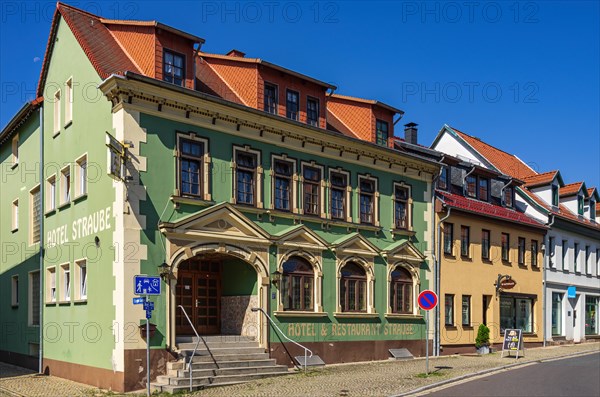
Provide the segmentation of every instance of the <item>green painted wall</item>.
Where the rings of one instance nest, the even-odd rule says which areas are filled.
[[[19,164],[13,168],[12,151],[12,138],[0,146],[0,215],[0,342],[0,350],[13,352],[26,355],[30,354],[29,343],[39,343],[39,327],[29,325],[30,306],[32,303],[30,298],[29,273],[39,270],[39,244],[29,245],[29,220],[30,190],[39,183],[39,174],[39,111],[35,111],[18,130],[19,138]],[[19,200],[18,230],[12,231],[12,216],[11,211],[12,203],[15,199]],[[18,305],[13,307],[11,300],[12,294],[12,276],[18,276]]]
[[[257,277],[256,272],[250,265],[243,261],[238,259],[230,259],[224,261],[222,271],[222,296],[231,296],[254,295],[258,293],[257,282]]]
[[[114,191],[111,180],[107,175],[107,157],[105,144],[105,131],[112,132],[111,105],[96,87],[102,82],[65,22],[61,20],[58,27],[57,38],[49,65],[44,93],[46,100],[44,106],[45,166],[46,176],[59,175],[62,167],[71,164],[71,199],[66,205],[61,206],[58,182],[56,201],[58,209],[45,215],[45,229],[44,242],[48,243],[48,233],[64,230],[67,241],[47,249],[45,257],[45,268],[55,266],[57,270],[57,285],[60,278],[60,265],[69,263],[71,271],[71,301],[66,303],[46,304],[44,308],[45,340],[45,358],[108,369],[112,369],[112,353],[115,337],[112,332],[115,309],[112,296],[115,285],[112,268],[116,249],[112,241],[112,234],[115,229],[113,214]],[[75,302],[78,286],[75,280],[76,267],[74,261],[87,258],[88,287],[87,301]],[[88,192],[86,196],[76,197],[75,182],[77,178],[75,160],[87,153],[88,175]],[[65,124],[66,93],[65,84],[69,78],[73,78],[73,123]],[[54,130],[54,93],[61,89],[61,129],[57,136]],[[83,228],[83,218],[89,221],[92,215],[92,227]],[[101,229],[100,210],[104,218],[104,230]],[[100,242],[97,247],[94,240],[97,235]],[[58,297],[64,293],[58,285]]]
[[[214,203],[229,202],[232,194],[232,178],[231,163],[234,145],[250,145],[252,149],[261,151],[261,163],[264,168],[263,193],[265,209],[270,207],[271,154],[283,154],[280,147],[234,136],[145,114],[140,115],[140,125],[147,130],[147,142],[141,145],[140,153],[147,159],[147,171],[140,173],[141,183],[147,188],[147,200],[141,203],[140,212],[147,217],[147,225],[157,225],[159,220],[173,222],[207,207],[200,205],[180,205],[176,210],[169,199],[176,188],[176,162],[173,156],[177,132],[194,132],[200,137],[208,139],[212,165],[210,187]],[[339,319],[334,317],[336,288],[335,257],[331,251],[325,251],[323,261],[323,304],[328,316],[317,320],[293,318],[276,320],[285,331],[295,331],[288,326],[306,322],[314,325],[305,325],[301,335],[292,335],[302,341],[391,339],[420,339],[424,333],[424,321],[420,319],[386,320],[385,315],[387,304],[386,265],[383,258],[375,258],[375,306],[379,316],[375,319]],[[356,189],[359,174],[369,173],[378,178],[381,228],[380,235],[367,231],[360,232],[376,246],[382,249],[404,237],[391,236],[393,201],[393,182],[403,182],[412,186],[413,206],[413,223],[416,234],[411,241],[423,252],[428,249],[425,242],[425,233],[428,233],[424,213],[428,204],[425,200],[426,183],[402,176],[371,169],[367,163],[363,166],[338,162],[312,154],[308,154],[286,149],[287,157],[297,159],[300,168],[300,160],[308,161],[313,160],[318,164],[325,166],[325,175],[329,175],[326,167],[340,167],[351,172],[351,185]],[[158,230],[151,227],[142,232],[142,243],[148,244],[148,260],[142,264],[142,271],[156,272],[156,264],[162,262],[165,257]],[[258,219],[257,215],[238,207],[245,215],[268,233],[275,234],[294,224],[292,219],[278,217],[272,222]],[[321,230],[321,220],[311,221],[307,217],[304,223],[330,244],[349,233],[345,227],[332,227],[329,231]],[[420,270],[421,288],[429,288],[426,280],[427,264],[423,263]],[[159,329],[165,329],[164,305],[157,310]],[[354,219],[358,218],[358,194],[352,193]],[[276,270],[275,247],[271,248],[270,273]],[[237,288],[237,281],[233,287],[227,286],[229,275],[223,281],[224,288]],[[270,308],[277,308],[276,299],[271,299]],[[318,329],[313,334],[305,329]]]

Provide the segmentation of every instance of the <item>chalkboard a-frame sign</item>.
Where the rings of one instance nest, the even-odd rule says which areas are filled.
[[[523,350],[522,351],[524,356],[524,350],[525,350],[523,342],[522,329],[505,329],[504,333],[502,353],[501,357],[503,357],[505,352],[507,352],[510,358],[512,351],[516,351],[516,358],[518,359],[519,355],[519,351]]]

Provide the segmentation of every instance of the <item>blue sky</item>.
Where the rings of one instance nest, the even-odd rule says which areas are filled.
[[[172,2],[134,1],[80,1],[68,3],[107,18],[157,20],[207,39],[203,51],[223,53],[233,48],[339,86],[337,93],[379,100],[406,111],[401,124],[411,121],[419,123],[419,143],[429,146],[442,125],[446,123],[518,156],[540,172],[559,168],[566,183],[584,180],[588,186],[600,186],[600,9],[598,1],[461,1],[429,1],[367,2],[305,1],[235,2],[207,1]],[[34,96],[55,2],[15,2],[5,1],[0,4],[0,69],[1,97],[0,125],[4,126],[25,101]]]

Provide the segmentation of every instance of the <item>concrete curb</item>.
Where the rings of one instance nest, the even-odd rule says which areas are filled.
[[[498,367],[488,369],[468,374],[427,385],[413,390],[398,394],[392,395],[388,397],[401,397],[413,395],[425,391],[470,378],[488,374],[531,364],[568,358],[576,356],[591,354],[599,352],[596,348],[595,350],[588,350],[570,354],[548,358],[541,359],[523,362],[519,362]]]

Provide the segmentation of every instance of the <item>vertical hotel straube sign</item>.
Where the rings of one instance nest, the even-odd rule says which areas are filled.
[[[68,228],[68,224],[53,229],[47,232],[46,247],[50,248],[83,238],[87,237],[93,234],[98,233],[111,228],[111,224],[110,220],[111,216],[111,207],[105,207],[107,208],[95,212],[87,216],[80,217],[72,222],[70,228]]]

